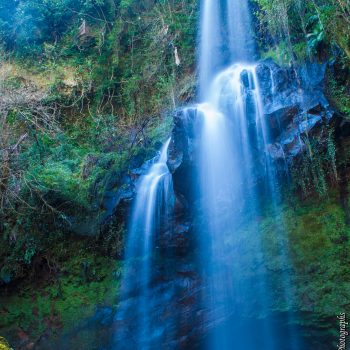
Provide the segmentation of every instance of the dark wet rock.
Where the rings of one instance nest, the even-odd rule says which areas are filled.
[[[177,349],[181,348],[179,344],[186,344],[195,346],[201,333],[198,327],[202,324],[201,315],[199,311],[201,287],[199,276],[194,265],[187,262],[185,260],[163,259],[155,267],[152,272],[152,280],[150,294],[151,296],[148,300],[148,319],[151,326],[146,334],[141,334],[141,339],[152,348]],[[114,321],[111,325],[111,333],[115,335],[111,345],[108,349],[111,349],[118,344],[118,349],[134,349],[134,344],[133,335],[137,330],[137,321],[143,318],[140,310],[137,306],[140,301],[136,290],[135,295],[122,301],[118,308],[123,311],[115,315]],[[140,333],[137,338],[140,339]]]
[[[120,182],[116,183],[112,181],[106,185],[104,192],[100,201],[99,208],[83,217],[76,217],[70,218],[70,230],[78,235],[93,236],[97,236],[101,231],[106,223],[108,223],[109,218],[117,213],[118,209],[122,207],[129,206],[135,194],[135,183],[138,177],[131,174],[129,175],[125,175]]]
[[[142,161],[143,157],[140,155],[131,159],[130,164],[136,166],[132,170],[121,173],[113,170],[107,171],[105,177],[102,181],[103,185],[103,189],[102,193],[93,193],[93,202],[91,206],[91,211],[84,216],[68,217],[70,224],[70,230],[78,235],[89,236],[97,236],[117,217],[124,221],[123,215],[128,211],[136,194],[136,188],[138,179],[147,172],[154,162],[157,156],[150,160]]]
[[[172,133],[172,141],[169,148],[168,162],[168,166],[173,177],[174,188],[177,200],[176,201],[176,207],[177,213],[188,211],[189,205],[193,200],[194,179],[193,178],[195,171],[196,144],[196,135],[195,131],[200,118],[197,118],[197,107],[190,108],[176,110],[174,114],[174,127]]]
[[[172,256],[184,257],[192,253],[194,249],[194,235],[191,222],[180,222],[176,222],[174,227],[172,230],[165,233],[161,236],[159,244],[164,253],[174,255]]]
[[[241,79],[243,84],[245,88],[249,88],[249,75],[247,70],[244,70],[241,74]]]
[[[97,322],[103,326],[106,326],[112,323],[114,316],[114,312],[112,308],[110,307],[104,307],[97,309],[97,310],[95,314],[92,319],[92,321]]]
[[[299,107],[291,105],[293,106],[286,106],[288,107],[281,108],[271,113],[266,115],[267,120],[270,127],[270,135],[273,139],[277,139],[281,132],[287,128],[289,124],[293,122],[293,118],[300,112]]]
[[[175,173],[181,165],[185,164],[191,161],[192,157],[193,146],[192,141],[195,135],[194,126],[195,120],[196,122],[197,112],[196,108],[188,108],[184,109],[180,109],[175,111],[173,119],[174,121],[174,125],[172,133],[172,141],[169,150],[168,165],[171,172]]]
[[[285,153],[283,148],[281,144],[275,143],[277,144],[272,144],[268,145],[267,151],[273,159],[278,160],[284,160],[285,158]]]
[[[333,113],[324,94],[324,83],[326,68],[326,64],[309,63],[300,67],[284,68],[280,67],[270,60],[259,62],[256,70],[258,78],[264,113],[271,131],[269,137],[271,143],[267,150],[273,160],[279,161],[290,162],[305,150],[304,136],[316,134],[323,125],[327,125],[333,117]],[[180,203],[186,207],[186,203],[193,201],[193,193],[191,193],[191,177],[195,173],[194,162],[197,141],[195,132],[200,126],[201,118],[195,106],[175,111],[174,118],[174,127],[172,135],[173,140],[169,152],[169,166],[173,174],[175,189]],[[255,119],[254,108],[247,109],[248,128],[255,130]],[[243,71],[241,77],[244,86],[249,90],[249,72]],[[247,106],[252,99],[251,92],[247,89]],[[257,159],[255,163],[264,163],[263,160]],[[253,111],[250,115],[249,110]]]
[[[333,112],[330,107],[328,102],[324,95],[324,83],[326,68],[326,64],[308,63],[303,66],[294,68],[281,68],[271,61],[263,61],[258,65],[257,70],[263,102],[265,110],[265,116],[268,120],[271,132],[270,137],[271,144],[267,150],[273,160],[283,160],[290,162],[296,157],[305,151],[305,146],[304,137],[317,133],[323,125],[327,125],[333,117]]]
[[[275,150],[279,149],[283,150],[283,157],[290,162],[291,161],[305,151],[305,138],[321,133],[322,127],[328,125],[334,114],[329,109],[323,109],[320,105],[316,105],[314,108],[306,112],[302,112],[295,115],[290,123],[285,127],[277,138],[275,143],[271,145],[270,150]],[[271,152],[270,155],[273,159],[281,158],[279,152],[276,158],[276,152]],[[320,112],[316,113],[319,109]]]

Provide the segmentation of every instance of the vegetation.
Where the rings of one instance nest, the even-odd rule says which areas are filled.
[[[350,62],[350,3],[346,0],[314,0],[310,1],[292,0],[254,0],[259,8],[256,13],[257,21],[257,27],[260,34],[260,44],[263,57],[271,58],[280,63],[294,65],[309,61],[330,62],[331,68],[329,72],[328,96],[334,108],[349,118]]]
[[[175,106],[193,95],[194,68],[197,3],[192,0],[151,0],[147,1],[121,0],[9,0],[0,0],[0,263],[0,300],[6,300],[6,308],[0,308],[0,330],[15,337],[20,331],[36,340],[48,328],[59,329],[70,325],[80,317],[88,316],[100,302],[114,306],[117,286],[115,276],[119,266],[115,259],[121,256],[124,229],[122,220],[103,232],[99,217],[104,217],[106,209],[103,202],[106,192],[121,189],[123,177],[146,160],[154,156],[167,135],[171,126],[170,112]],[[91,237],[75,237],[86,231],[84,226],[89,226]]]
[[[45,263],[45,267],[40,269],[43,278],[32,283],[30,279],[21,281],[18,293],[5,294],[0,296],[1,304],[7,306],[2,311],[2,316],[0,322],[0,329],[8,336],[8,340],[15,342],[18,337],[22,338],[27,343],[34,342],[44,334],[60,332],[78,324],[80,320],[93,315],[97,306],[108,306],[112,308],[116,307],[116,296],[118,288],[121,263],[111,258],[95,255],[96,241],[70,237],[66,237],[61,243],[55,242]],[[41,267],[36,266],[37,273]]]
[[[292,275],[295,285],[296,309],[309,316],[304,317],[305,322],[316,323],[312,318],[315,314],[324,320],[331,319],[335,310],[348,308],[348,283],[349,277],[345,267],[349,257],[348,242],[349,238],[348,215],[346,208],[349,204],[348,196],[343,197],[349,186],[347,180],[347,167],[349,156],[347,140],[336,135],[332,125],[322,128],[319,135],[305,137],[306,150],[301,158],[294,162],[291,170],[293,190],[286,200],[277,219],[269,212],[262,222],[266,251],[269,257],[269,270],[276,271],[276,278],[282,274],[283,265],[275,248],[278,227],[274,223],[283,221],[287,230],[291,257],[294,267]],[[258,26],[262,34],[260,40],[261,50],[263,58],[271,58],[281,64],[294,66],[310,61],[328,63],[326,86],[327,97],[338,115],[349,118],[350,56],[350,9],[348,1],[338,0],[314,0],[310,1],[288,0],[256,0],[258,7],[256,15]],[[276,308],[283,309],[283,298],[276,296]],[[294,194],[299,194],[298,200]],[[322,201],[318,203],[320,196]]]
[[[0,349],[3,350],[10,350],[10,347],[7,341],[2,337],[0,337]]]
[[[103,199],[106,183],[113,173],[117,178],[128,172],[131,162],[135,166],[154,153],[168,130],[167,111],[172,109],[179,99],[191,94],[191,79],[194,56],[193,46],[197,11],[193,1],[116,1],[29,0],[25,1],[0,1],[0,38],[2,43],[1,82],[0,86],[2,97],[0,121],[2,132],[0,138],[1,175],[0,190],[0,218],[3,243],[0,254],[3,268],[1,274],[2,283],[7,283],[22,274],[18,272],[41,252],[35,236],[58,230],[69,231],[78,216],[84,218],[95,215]],[[17,255],[20,250],[24,256]]]
[[[263,264],[267,271],[271,272],[273,277],[272,282],[274,286],[274,306],[276,310],[284,311],[287,307],[285,303],[292,302],[284,298],[283,289],[280,279],[287,273],[294,282],[295,290],[293,304],[296,310],[316,315],[320,318],[334,317],[334,310],[349,308],[349,301],[347,297],[349,290],[349,272],[346,268],[350,258],[349,251],[344,241],[348,237],[349,229],[344,222],[344,213],[338,203],[338,195],[337,191],[331,191],[328,197],[321,202],[315,198],[311,198],[305,201],[295,198],[294,193],[288,198],[278,212],[266,208],[263,216],[251,220],[240,228],[246,232],[244,236],[247,251],[257,251],[252,245],[259,244],[254,237],[257,225],[262,233],[265,257]],[[283,251],[277,249],[283,244],[283,240],[290,242],[289,250],[291,259],[294,265],[292,271],[288,272]],[[259,259],[259,257],[246,256],[243,260],[249,270],[252,263],[249,259]],[[286,233],[286,237],[281,236],[281,225]],[[257,269],[254,273],[258,274],[265,270]],[[246,270],[241,274],[249,274]]]
[[[337,184],[338,178],[338,168],[337,159],[337,152],[334,137],[334,130],[330,127],[325,127],[319,135],[313,137],[309,136],[304,136],[304,141],[306,145],[306,150],[299,159],[294,162],[291,168],[291,173],[293,180],[293,187],[296,193],[300,193],[302,198],[307,198],[313,195],[317,195],[320,197],[326,197],[329,195],[329,191]],[[328,137],[323,137],[325,133]]]
[[[313,0],[308,2],[297,0],[276,0],[270,1],[260,0],[256,0],[259,6],[258,16],[260,20],[261,29],[263,33],[268,34],[264,38],[265,44],[275,51],[281,61],[289,62],[297,59],[302,60],[313,57],[318,54],[319,58],[327,53],[330,57],[335,54],[337,49],[341,49],[349,60],[350,54],[349,48],[350,40],[349,34],[350,24],[349,15],[350,7],[348,1],[338,0]]]

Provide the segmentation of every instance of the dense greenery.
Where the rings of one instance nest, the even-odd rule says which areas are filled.
[[[37,279],[33,284],[29,278],[21,283],[19,291],[15,293],[10,289],[10,293],[1,295],[0,300],[1,304],[6,306],[6,312],[3,312],[0,322],[0,328],[3,334],[7,334],[10,341],[15,342],[18,337],[22,337],[24,342],[29,343],[38,339],[45,333],[56,332],[68,329],[78,324],[80,320],[92,315],[97,305],[103,306],[107,305],[112,308],[116,307],[116,294],[118,290],[121,264],[107,257],[96,255],[95,250],[98,244],[92,240],[65,236],[61,242],[53,245],[46,257],[46,269],[36,265],[36,272],[43,275],[41,279]]]
[[[197,12],[196,0],[149,0],[145,1],[125,0],[0,0],[0,274],[1,302],[6,299],[7,309],[1,311],[0,329],[15,338],[28,335],[35,340],[48,329],[57,329],[71,325],[78,319],[92,313],[97,303],[107,303],[113,307],[118,284],[116,280],[119,266],[115,259],[122,254],[123,222],[117,222],[113,228],[101,231],[99,218],[105,215],[102,203],[106,192],[121,188],[124,175],[154,155],[171,128],[170,112],[177,104],[193,95],[195,43]],[[94,237],[76,239],[76,234],[85,232],[87,226]]]
[[[75,222],[100,215],[99,208],[105,189],[113,175],[117,182],[131,167],[140,165],[144,159],[153,155],[169,126],[167,114],[181,98],[188,98],[192,92],[192,77],[197,10],[194,1],[84,1],[67,0],[53,1],[4,1],[0,3],[0,39],[3,45],[1,68],[2,81],[0,86],[2,97],[0,123],[1,127],[0,146],[2,162],[0,166],[0,228],[3,233],[0,255],[1,263],[0,283],[8,283],[14,278],[23,276],[35,257],[45,254],[46,245],[42,243],[47,234],[53,241],[57,230],[69,231]]]
[[[262,33],[265,33],[264,40],[268,47],[274,50],[280,60],[288,61],[297,59],[302,60],[313,57],[315,55],[325,58],[327,54],[330,56],[336,54],[337,48],[341,48],[349,60],[350,56],[349,46],[350,42],[350,21],[349,17],[350,11],[350,7],[348,1],[340,0],[314,0],[310,1],[290,0],[275,0],[271,1],[263,0],[256,0],[259,6],[258,16],[261,22],[261,27]]]
[[[328,96],[334,107],[346,116],[350,115],[349,99],[350,75],[350,3],[346,0],[314,0],[310,1],[292,0],[253,0],[259,5],[256,15],[258,19],[257,26],[261,38],[260,42],[264,57],[272,58],[281,64],[299,64],[306,61],[319,61],[324,62],[328,61],[332,63],[333,69],[329,71]]]
[[[293,302],[296,309],[306,313],[314,313],[314,317],[325,318],[334,316],[334,310],[347,309],[349,302],[347,297],[349,290],[349,272],[346,267],[350,258],[348,246],[343,244],[347,237],[349,230],[344,221],[344,213],[338,202],[338,192],[330,191],[329,195],[320,202],[315,198],[304,201],[297,199],[293,193],[285,198],[285,202],[278,212],[266,206],[261,217],[251,218],[241,228],[244,233],[244,244],[246,251],[259,251],[255,245],[259,244],[255,238],[254,231],[258,227],[263,236],[264,254],[264,266],[272,275],[271,281],[274,292],[274,309],[282,311],[287,308],[287,303],[292,301],[284,298],[283,282],[280,281],[284,274],[288,272],[295,288],[293,296]],[[289,271],[279,247],[288,242],[281,242],[281,235],[278,231],[282,228],[287,231],[290,253],[293,263],[293,268]],[[247,278],[251,266],[259,266],[258,258],[251,254],[247,254],[236,264],[243,269],[241,278]],[[254,275],[267,272],[257,267],[256,270],[250,272]],[[235,235],[230,236],[234,239]]]

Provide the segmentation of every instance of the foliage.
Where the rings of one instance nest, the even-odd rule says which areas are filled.
[[[314,328],[331,330],[333,326],[327,327],[327,318],[333,320],[334,310],[339,308],[345,310],[349,309],[350,283],[350,273],[346,266],[350,261],[349,247],[350,231],[346,224],[344,211],[339,202],[339,192],[332,190],[328,190],[328,195],[321,200],[316,196],[301,200],[296,196],[294,191],[283,190],[283,201],[277,207],[268,202],[263,203],[260,214],[253,213],[244,218],[238,227],[234,229],[228,227],[227,232],[223,232],[226,244],[233,247],[240,247],[240,259],[234,263],[236,278],[243,282],[247,280],[257,283],[266,280],[270,293],[269,305],[275,312],[302,313],[301,322],[310,322]],[[258,308],[252,308],[251,313],[258,317],[264,317],[264,311]],[[251,305],[255,305],[257,293],[251,293]],[[289,294],[285,292],[284,284],[288,282]],[[323,320],[319,328],[319,319]],[[257,233],[261,239],[256,239]]]
[[[329,72],[328,82],[327,87],[327,92],[329,100],[333,103],[335,108],[346,117],[349,118],[350,116],[350,102],[349,93],[347,87],[349,84],[350,79],[349,68],[342,64],[342,67],[337,69],[337,76],[335,76],[334,72]]]
[[[51,249],[49,243],[36,233],[60,232],[66,235],[72,228],[72,222],[96,217],[107,185],[112,175],[120,179],[134,166],[138,166],[146,159],[153,156],[168,134],[170,127],[168,112],[185,95],[190,95],[183,86],[188,86],[193,74],[195,31],[197,4],[194,0],[126,1],[102,0],[36,0],[10,1],[0,0],[1,83],[0,126],[2,130],[0,142],[0,228],[2,247],[0,251],[1,283],[11,284],[32,270],[36,259],[42,257]],[[123,228],[118,226],[114,233],[106,237],[105,255],[119,254]],[[181,65],[176,67],[174,55],[175,46],[179,53]]]
[[[321,197],[327,196],[329,192],[330,184],[335,184],[338,179],[337,169],[336,148],[334,137],[334,132],[332,128],[328,127],[322,131],[321,136],[312,137],[306,136],[304,140],[306,146],[306,150],[300,159],[294,162],[291,170],[294,189],[301,192],[302,196],[305,198],[313,194],[316,194]],[[323,142],[322,137],[325,132],[326,136]]]
[[[320,18],[316,15],[309,17],[308,27],[312,29],[311,30],[306,36],[307,40],[307,46],[309,53],[313,54],[311,53],[317,52],[317,48],[321,45],[325,38],[325,30],[323,24],[319,19]]]
[[[349,30],[350,28],[349,5],[346,1],[340,0],[314,0],[306,2],[299,0],[275,0],[271,1],[263,0],[256,0],[259,10],[257,14],[260,24],[262,32],[267,33],[264,45],[270,47],[284,45],[284,53],[288,58],[288,62],[293,62],[299,57],[295,55],[296,53],[297,45],[302,42],[306,43],[305,48],[305,56],[324,58],[324,54],[332,55],[332,47],[337,46],[342,49],[349,59],[350,58],[349,51],[350,43]]]
[[[0,324],[1,331],[8,336],[9,340],[16,341],[16,327],[20,327],[22,331],[28,334],[31,339],[36,339],[48,329],[54,332],[74,326],[82,319],[94,315],[96,305],[108,305],[113,308],[115,307],[115,297],[119,285],[118,276],[120,276],[120,263],[114,260],[97,254],[93,249],[96,242],[66,238],[64,242],[57,236],[50,254],[46,257],[44,275],[46,278],[38,283],[34,289],[32,282],[28,279],[23,280],[18,291],[9,295],[4,291],[0,294],[1,303],[5,302],[7,306],[1,317]],[[52,274],[48,274],[51,268]],[[87,248],[90,244],[91,249]]]
[[[42,53],[44,42],[54,42],[60,39],[65,32],[73,25],[77,15],[82,18],[91,17],[97,21],[107,21],[111,16],[115,5],[108,1],[104,1],[94,0],[90,1],[78,0],[56,0],[52,1],[44,0],[29,0],[23,1],[9,0],[1,0],[0,5],[0,32],[2,39],[8,48],[15,49],[21,54],[33,53],[32,54]]]
[[[347,308],[348,298],[350,292],[348,282],[348,273],[344,267],[344,262],[349,260],[348,248],[349,230],[345,223],[343,211],[337,202],[336,197],[332,192],[329,200],[325,200],[317,206],[314,202],[310,201],[302,206],[296,206],[293,211],[287,212],[286,221],[289,228],[290,246],[296,273],[303,277],[299,278],[297,294],[302,311],[316,311],[317,313],[330,316],[335,308],[340,307],[337,304],[339,300],[344,300],[344,307]]]
[[[119,116],[127,116],[133,118],[158,113],[160,109],[173,104],[179,79],[184,74],[188,74],[193,69],[194,57],[194,48],[197,10],[195,1],[191,0],[182,1],[174,0],[151,1],[145,4],[133,1],[123,1],[119,2],[111,0],[89,1],[55,0],[57,1],[35,0],[27,0],[14,5],[0,7],[0,16],[3,22],[3,30],[0,23],[0,38],[7,49],[13,49],[16,57],[33,55],[35,59],[39,58],[38,70],[46,67],[48,71],[58,67],[72,67],[76,79],[80,105],[87,102],[82,97],[88,98],[90,106],[99,113],[103,112],[114,113],[118,110]],[[176,67],[174,53],[176,46],[181,60],[181,67]],[[17,16],[21,18],[21,23],[14,19]]]

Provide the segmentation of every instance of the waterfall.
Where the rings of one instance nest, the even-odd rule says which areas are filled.
[[[208,350],[237,349],[254,349],[273,350],[279,348],[275,341],[278,336],[278,329],[267,318],[261,322],[259,335],[251,334],[250,324],[243,327],[242,315],[252,313],[267,315],[271,310],[273,297],[266,278],[262,275],[252,280],[242,274],[244,255],[244,241],[248,238],[241,235],[238,228],[244,217],[257,217],[260,213],[261,192],[271,202],[276,216],[278,215],[279,191],[274,167],[267,153],[269,142],[269,128],[265,120],[256,65],[254,61],[255,49],[250,20],[248,0],[228,0],[224,2],[213,0],[203,0],[202,8],[201,37],[199,64],[199,78],[200,103],[197,107],[198,115],[203,119],[198,131],[199,137],[199,187],[201,224],[198,233],[200,240],[204,278],[209,284],[202,301],[209,310],[209,317],[214,324],[219,324],[231,318],[228,328],[214,331],[207,344]],[[262,264],[263,249],[261,234],[257,225],[254,236],[256,250],[248,253],[252,255],[252,261],[257,260]],[[283,222],[280,222],[279,248],[282,261],[288,266],[288,254],[284,237]],[[292,326],[287,331],[285,348],[293,350],[301,349]],[[282,277],[282,287],[285,291],[286,304],[291,297],[288,275]],[[263,178],[262,190],[255,185],[258,178]]]
[[[200,134],[199,158],[200,162],[199,172],[202,220],[203,224],[200,228],[201,245],[204,257],[202,264],[206,264],[206,276],[209,286],[203,302],[209,307],[212,318],[217,322],[228,319],[233,315],[239,315],[252,309],[252,282],[259,286],[254,290],[256,302],[254,312],[266,313],[270,304],[265,280],[246,281],[237,277],[242,275],[240,269],[240,261],[243,257],[241,245],[245,237],[240,237],[236,232],[242,219],[249,213],[256,216],[259,210],[257,194],[253,184],[256,171],[265,171],[267,180],[274,178],[269,175],[270,167],[265,154],[268,136],[264,121],[255,66],[236,63],[216,76],[212,84],[208,102],[198,105],[198,112],[203,118]],[[213,336],[208,345],[208,349],[231,349],[235,345],[239,350],[243,346],[242,339],[247,337],[244,348],[253,349],[259,345],[261,349],[273,350],[272,339],[270,326],[266,323],[262,326],[267,329],[258,343],[254,343],[253,337],[248,337],[248,329],[239,328],[237,324],[231,324],[229,332],[240,333],[240,337],[236,336],[234,344],[229,340],[230,334],[220,333]],[[256,232],[257,250],[249,253],[257,257],[262,254],[262,249],[258,229]],[[258,156],[261,162],[259,170],[253,161]]]
[[[254,41],[249,7],[247,1],[235,0],[227,0],[227,17],[226,19],[228,23],[228,36],[230,59],[231,62],[250,62],[254,61],[255,53],[255,45]]]
[[[220,30],[220,9],[217,1],[209,0],[202,1],[201,22],[199,58],[199,81],[200,95],[204,100],[207,89],[220,61],[220,55],[216,54],[220,52],[222,40]]]
[[[133,319],[131,332],[134,340],[134,349],[151,349],[152,332],[150,316],[152,299],[152,260],[161,229],[165,228],[171,220],[172,210],[174,203],[174,198],[172,178],[167,165],[168,151],[171,140],[169,138],[164,145],[159,155],[155,158],[146,175],[142,176],[137,185],[137,194],[132,211],[128,233],[125,257],[126,265],[122,285],[121,299],[127,299],[126,305],[122,304],[118,311],[117,320]],[[123,339],[124,334],[120,334],[124,329],[117,331],[116,338]],[[124,345],[118,344],[118,349],[122,349]]]
[[[201,8],[201,24],[199,50],[199,100],[204,101],[208,98],[208,94],[213,79],[224,67],[233,62],[250,62],[254,61],[255,53],[255,43],[253,37],[249,7],[247,1],[233,0],[220,1],[214,0],[203,0]]]
[[[188,275],[188,266],[179,275],[176,271],[190,262],[185,259],[195,259],[200,267],[201,290],[193,289],[193,300],[199,299],[200,308],[197,312],[203,324],[199,328],[204,329],[207,334],[200,342],[207,350],[276,350],[281,348],[281,339],[287,343],[282,345],[285,350],[302,350],[294,331],[291,317],[287,321],[287,331],[282,334],[278,326],[272,319],[273,296],[264,265],[264,251],[262,234],[256,219],[261,214],[263,201],[270,202],[275,216],[279,215],[278,207],[280,196],[275,168],[267,152],[270,143],[269,126],[265,118],[260,86],[248,0],[203,0],[201,10],[201,31],[198,61],[199,67],[199,104],[183,110],[188,118],[196,118],[195,141],[190,146],[194,151],[194,174],[198,182],[193,211],[194,230],[199,248],[178,261],[172,257],[170,265],[175,265],[170,285],[162,286],[160,295],[155,291],[153,269],[161,266],[155,255],[158,237],[167,231],[175,201],[172,178],[167,165],[170,140],[166,142],[159,156],[154,160],[147,173],[139,181],[127,240],[125,273],[122,283],[122,301],[116,318],[121,324],[116,333],[117,349],[123,349],[123,339],[132,338],[133,349],[150,350],[165,346],[163,341],[171,339],[166,348],[172,349],[179,348],[182,340],[177,338],[182,332],[181,326],[196,318],[189,318],[183,296],[191,291],[183,275]],[[288,267],[289,261],[285,234],[282,219],[279,225],[278,247],[282,263]],[[291,293],[288,273],[281,277],[281,287],[284,291],[285,304],[290,308]],[[240,225],[250,220],[252,229],[249,238]],[[165,305],[174,299],[180,311],[174,309],[170,314]],[[253,241],[253,250],[246,251],[247,240]],[[155,298],[164,306],[157,310]],[[179,204],[184,193],[177,197]],[[130,340],[125,349],[131,349]],[[163,310],[161,319],[158,310]],[[192,332],[185,327],[187,334]],[[182,154],[182,158],[190,157]],[[181,236],[181,240],[189,238]]]

